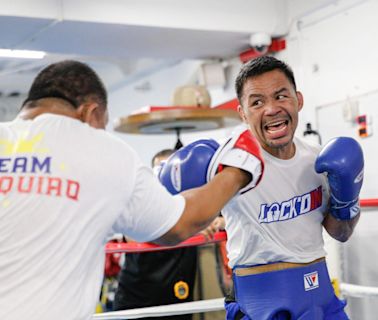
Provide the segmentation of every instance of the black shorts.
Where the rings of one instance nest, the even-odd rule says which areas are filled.
[[[119,283],[114,302],[114,310],[122,310],[170,304],[193,301],[193,291],[196,273],[197,263],[197,248],[192,247],[156,252],[126,254],[125,264],[120,273],[119,278]],[[165,317],[160,319],[171,319],[190,320],[192,315],[184,315],[182,316]],[[148,318],[153,320],[154,318]]]

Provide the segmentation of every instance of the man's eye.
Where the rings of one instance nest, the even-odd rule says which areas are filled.
[[[251,106],[254,107],[258,107],[263,105],[263,104],[262,100],[256,100],[252,102]]]
[[[279,100],[286,98],[286,96],[281,94],[282,95],[278,95],[277,98]]]

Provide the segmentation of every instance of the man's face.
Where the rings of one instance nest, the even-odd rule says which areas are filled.
[[[256,77],[250,78],[244,83],[241,102],[242,106],[239,106],[239,112],[244,122],[246,122],[255,136],[266,151],[279,158],[289,158],[294,155],[294,147],[292,142],[298,122],[298,113],[303,104],[303,99],[301,93],[295,91],[292,84],[287,78],[284,73],[279,70],[273,70]]]

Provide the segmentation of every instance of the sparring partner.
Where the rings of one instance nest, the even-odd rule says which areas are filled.
[[[118,278],[118,287],[115,294],[114,305],[114,310],[121,310],[171,304],[193,301],[193,292],[197,266],[197,247],[187,247],[155,252],[129,253],[125,254],[125,261]],[[152,167],[155,174],[157,175],[162,165],[175,150],[171,149],[164,149],[155,154],[152,159]],[[185,315],[176,315],[174,318],[178,320],[192,320],[192,314]],[[159,317],[159,320],[172,320],[171,316]],[[146,320],[152,320],[157,318],[140,318]]]
[[[335,296],[327,270],[322,232],[323,227],[336,240],[346,242],[351,235],[360,215],[359,194],[362,185],[364,160],[361,148],[355,140],[343,137],[332,140],[321,150],[294,136],[298,121],[298,114],[303,106],[303,96],[297,89],[292,69],[283,62],[271,56],[262,56],[243,65],[236,81],[236,92],[240,104],[239,111],[242,118],[261,145],[265,166],[264,174],[259,185],[251,191],[233,199],[221,212],[225,218],[228,237],[227,247],[230,266],[233,270],[236,302],[226,304],[229,320],[240,310],[246,315],[241,319],[263,320],[292,319],[305,320],[330,320],[349,319],[343,309],[345,304]]]
[[[157,243],[173,245],[204,229],[217,215],[227,202],[243,189],[250,189],[259,179],[262,172],[262,164],[258,145],[251,135],[236,136],[235,147],[229,151],[238,155],[229,165],[211,179],[206,185],[172,196],[158,181],[150,168],[142,164],[136,153],[127,143],[104,130],[108,119],[107,104],[107,94],[102,82],[94,71],[85,64],[75,61],[64,61],[47,66],[36,77],[16,119],[10,122],[0,123],[0,319],[15,320],[23,319],[36,320],[90,320],[98,299],[104,270],[104,247],[110,230],[121,233],[138,241],[153,241]],[[208,163],[218,146],[207,146],[208,154],[192,160],[191,168],[203,167],[205,159]]]

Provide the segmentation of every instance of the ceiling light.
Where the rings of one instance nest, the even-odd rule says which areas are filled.
[[[47,53],[42,51],[22,50],[21,50],[1,49],[0,50],[0,57],[13,58],[35,59],[42,59],[46,54]]]

